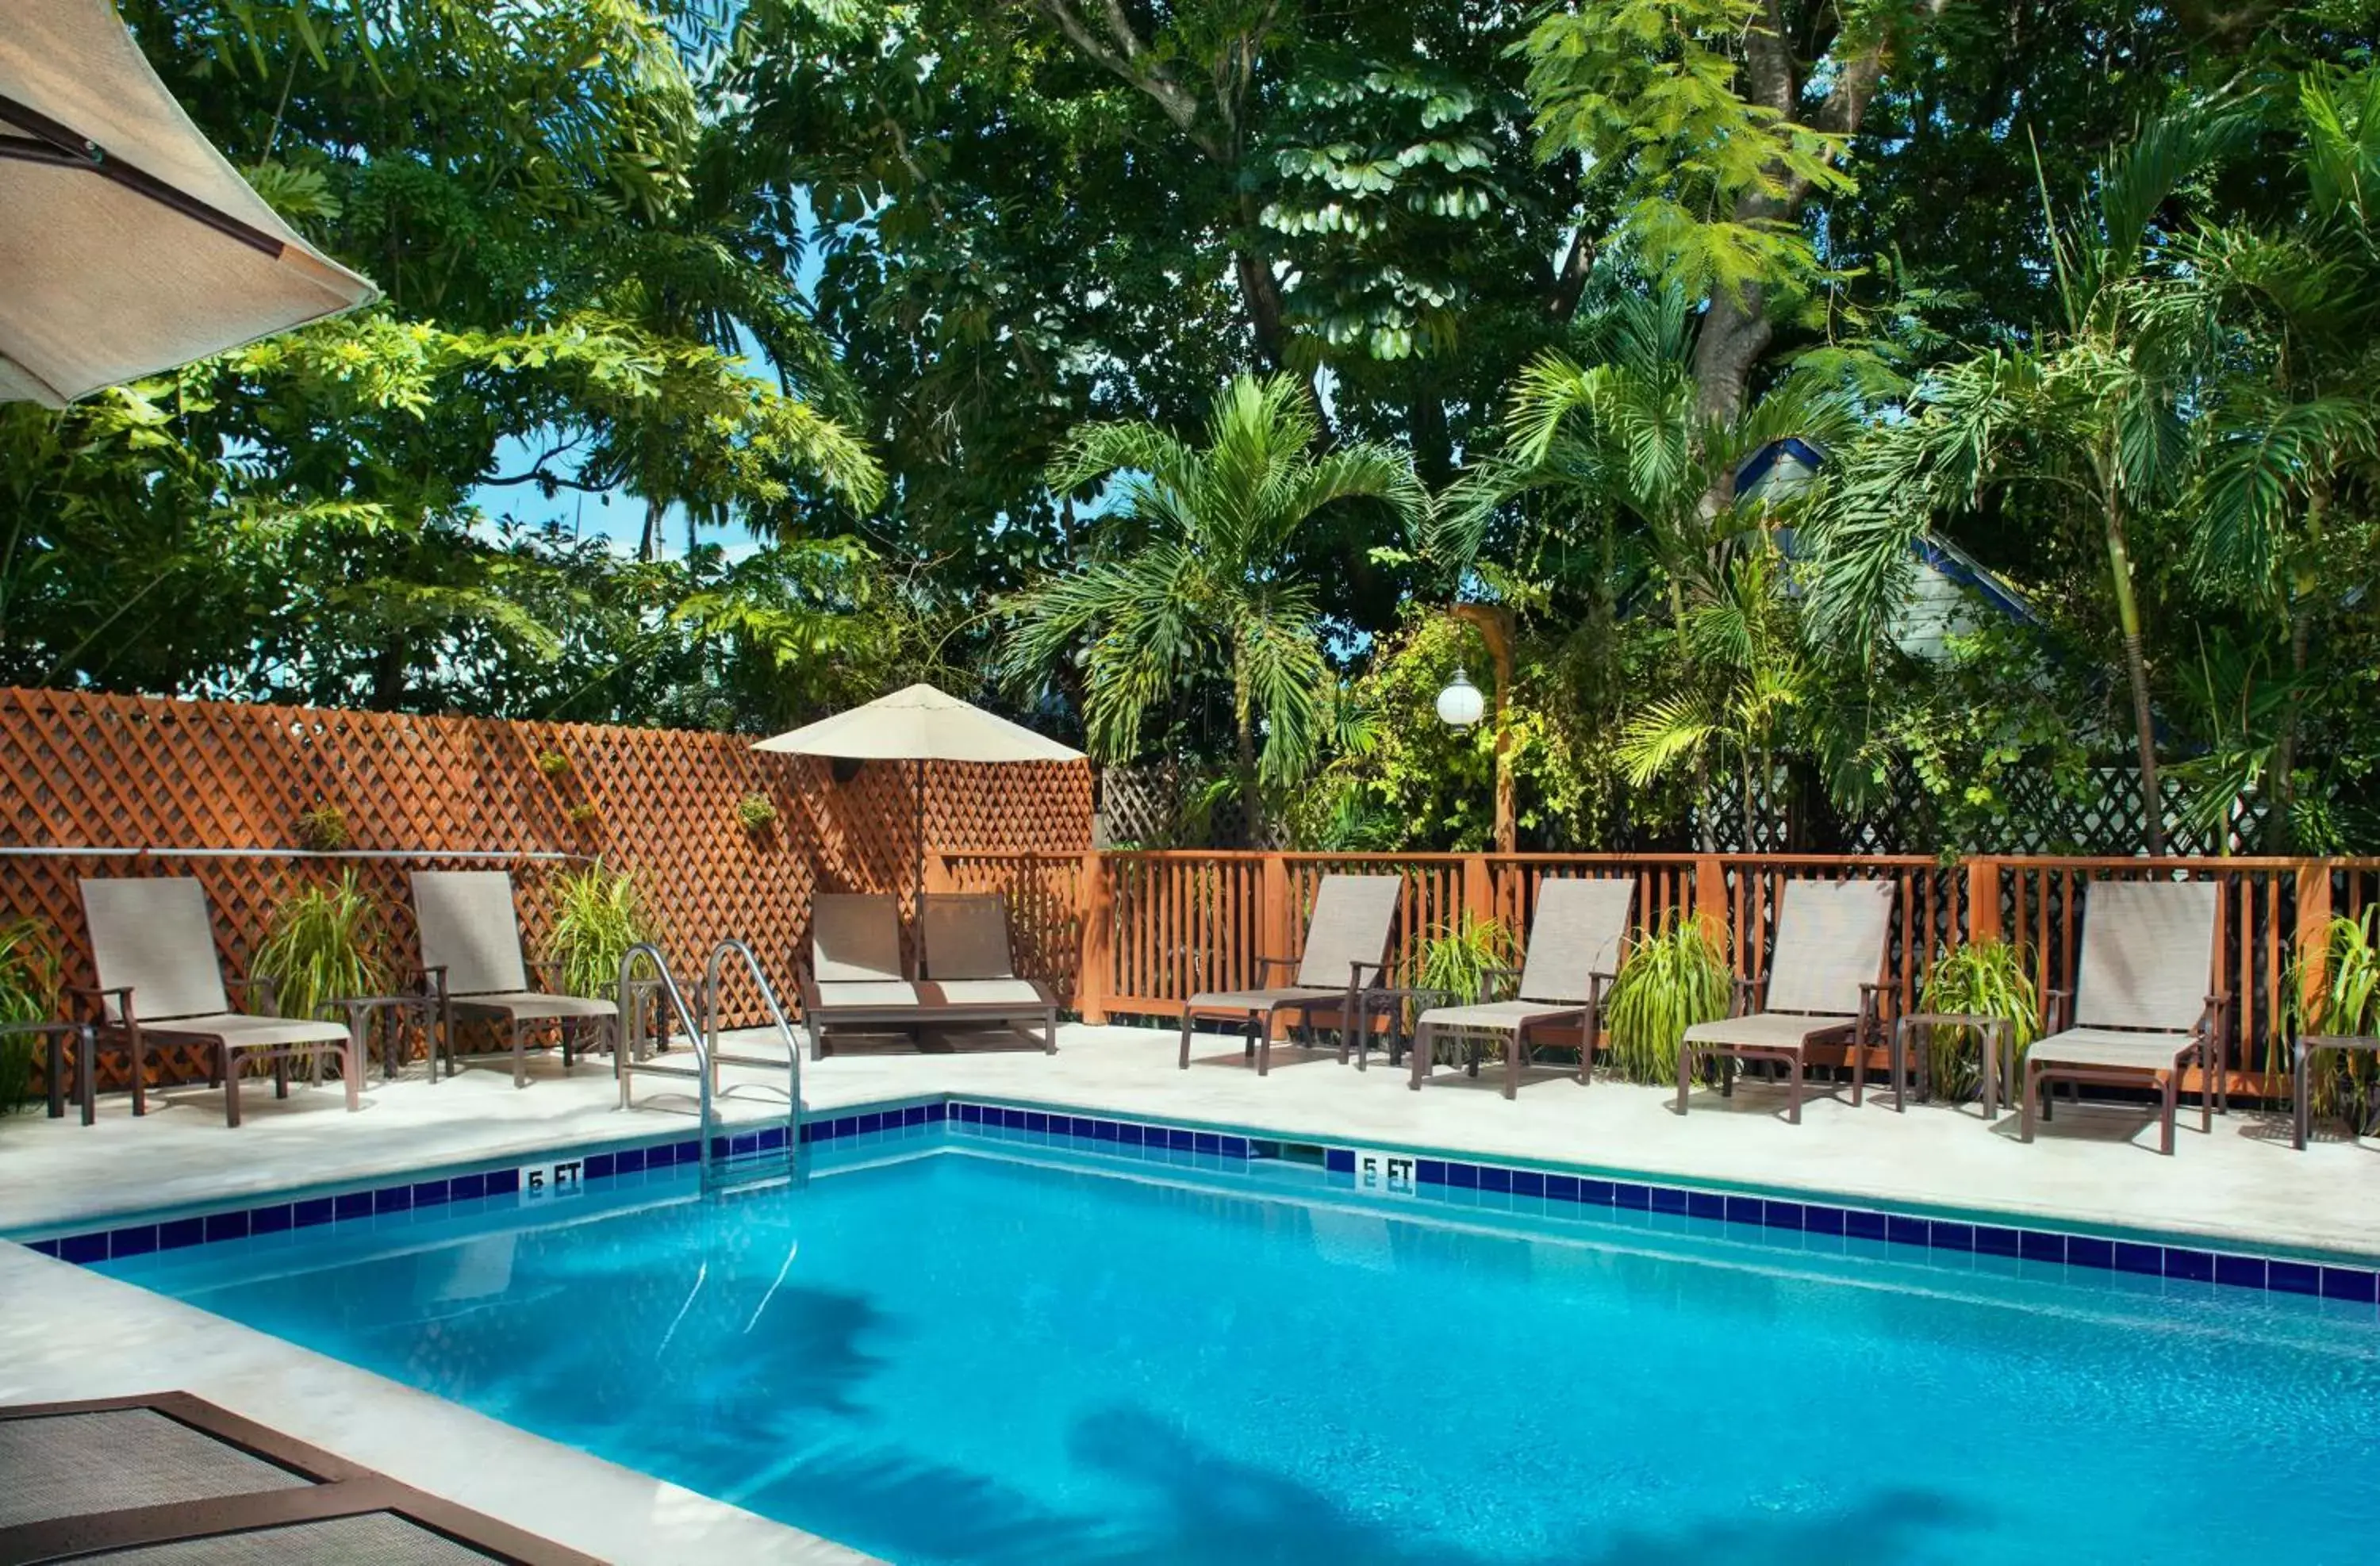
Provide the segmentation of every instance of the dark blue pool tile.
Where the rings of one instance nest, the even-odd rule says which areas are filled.
[[[1975,1234],[1975,1248],[1978,1253],[1994,1256],[2015,1256],[2021,1255],[2021,1232],[2013,1228],[1995,1226],[1978,1226]]]
[[[650,1165],[664,1165],[674,1162],[674,1155],[668,1147],[657,1147],[652,1149],[638,1148],[622,1149],[614,1155],[613,1164],[614,1173],[621,1174],[639,1172]]]
[[[1138,1123],[1125,1122],[1119,1123],[1118,1130],[1120,1146],[1137,1148],[1143,1147],[1148,1129]]]
[[[1016,1127],[1031,1134],[1046,1134],[1051,1129],[1050,1116],[1043,1111],[1016,1111],[1021,1122]]]
[[[928,1120],[927,1106],[921,1104],[904,1107],[901,1123],[905,1128],[924,1125]]]
[[[1222,1138],[1224,1158],[1246,1161],[1254,1156],[1251,1143],[1247,1137],[1234,1135],[1226,1135]]]
[[[61,1240],[53,1238],[30,1241],[26,1243],[28,1248],[39,1254],[56,1258],[60,1256]]]
[[[1972,1253],[1975,1248],[1975,1226],[1961,1222],[1944,1220],[1929,1220],[1929,1244],[1933,1249],[1959,1253]]]
[[[250,1233],[258,1235],[285,1232],[293,1226],[293,1210],[288,1203],[250,1209]]]
[[[1459,1189],[1478,1189],[1481,1182],[1481,1171],[1478,1166],[1463,1162],[1451,1162],[1447,1165],[1448,1185]]]
[[[1537,1171],[1517,1170],[1512,1171],[1512,1192],[1517,1196],[1541,1199],[1548,1195],[1548,1177]]]
[[[331,1222],[334,1215],[334,1202],[330,1197],[299,1199],[293,1204],[293,1225],[297,1228],[305,1228]],[[451,1183],[459,1185],[462,1181]]]
[[[2046,1232],[2025,1230],[2019,1232],[2019,1254],[2024,1260],[2063,1264],[2066,1258],[2066,1236]]]
[[[1592,1178],[1583,1178],[1581,1182],[1581,1200],[1586,1205],[1611,1208],[1618,1205],[1618,1191],[1614,1183]]]
[[[1804,1228],[1811,1233],[1840,1236],[1845,1232],[1846,1209],[1820,1204],[1804,1204]]]
[[[105,1235],[103,1256],[109,1258],[120,1259],[150,1253],[159,1248],[157,1225],[135,1226],[111,1232]]]
[[[1220,1138],[1217,1134],[1201,1132],[1194,1134],[1194,1152],[1206,1156],[1219,1156],[1220,1151]]]
[[[455,1201],[477,1199],[486,1195],[486,1176],[481,1173],[470,1173],[451,1178],[448,1183],[450,1197]]]
[[[731,1138],[724,1134],[710,1137],[710,1156],[714,1163],[722,1160],[731,1156]]]
[[[2318,1294],[2321,1291],[2321,1269],[2314,1265],[2274,1258],[2266,1263],[2266,1286],[2268,1290],[2302,1294]]]
[[[787,1130],[783,1126],[771,1126],[759,1132],[759,1149],[764,1151],[782,1151],[786,1145]]]
[[[1545,1178],[1545,1196],[1550,1201],[1576,1203],[1582,1199],[1582,1183],[1577,1177],[1559,1174],[1547,1174]]]
[[[940,1123],[947,1122],[950,1105],[944,1100],[937,1100],[924,1107],[923,1120],[925,1123]]]
[[[1768,1228],[1801,1232],[1804,1227],[1804,1211],[1802,1204],[1771,1199],[1764,1201],[1762,1221]]]
[[[2266,1282],[2266,1266],[2262,1258],[2218,1254],[2215,1258],[2215,1280],[2220,1284],[2258,1289],[2265,1289]]]
[[[248,1238],[250,1232],[250,1219],[248,1210],[243,1210],[208,1215],[204,1220],[203,1239],[207,1243]]]
[[[1615,1182],[1613,1185],[1613,1197],[1615,1208],[1625,1210],[1650,1211],[1650,1187],[1641,1184]]]
[[[1509,1194],[1512,1188],[1512,1172],[1509,1169],[1498,1166],[1481,1166],[1479,1170],[1479,1188],[1485,1192]]]
[[[1325,1149],[1325,1167],[1327,1172],[1353,1174],[1354,1169],[1354,1150],[1350,1148],[1330,1147]]]
[[[608,1178],[619,1172],[619,1154],[604,1152],[589,1154],[582,1161],[582,1177],[589,1180]]]
[[[184,1248],[203,1243],[205,1237],[203,1219],[192,1217],[161,1222],[157,1227],[158,1246],[162,1250]]]
[[[489,1171],[485,1175],[484,1193],[490,1196],[516,1194],[519,1188],[519,1171],[516,1168]],[[688,1143],[688,1147],[698,1149],[698,1144]]]
[[[333,1216],[334,1220],[343,1221],[370,1216],[374,1211],[373,1197],[371,1192],[352,1192],[339,1195],[333,1198]]]
[[[1110,1142],[1122,1142],[1123,1126],[1116,1122],[1109,1120],[1098,1120],[1093,1122],[1093,1135],[1096,1140]]]
[[[820,1122],[804,1122],[800,1128],[799,1135],[799,1141],[805,1145],[814,1144],[821,1140],[821,1125]]]
[[[66,1237],[57,1242],[57,1255],[65,1261],[79,1264],[89,1264],[107,1260],[109,1252],[109,1237],[104,1232]]]
[[[1650,1189],[1651,1211],[1671,1214],[1683,1214],[1689,1210],[1689,1193],[1679,1188],[1654,1185]]]
[[[734,1135],[729,1140],[729,1157],[741,1157],[757,1153],[760,1147],[759,1133],[747,1133]]]
[[[1723,1216],[1728,1222],[1757,1225],[1761,1220],[1761,1198],[1730,1195],[1725,1196]]]
[[[970,1102],[961,1102],[951,1106],[953,1117],[962,1123],[977,1123],[980,1120],[981,1112],[980,1107]]]
[[[2113,1263],[2115,1269],[2122,1272],[2155,1276],[2164,1272],[2164,1249],[2160,1246],[2119,1241],[2114,1247]]]
[[[1686,1217],[1694,1218],[1724,1219],[1727,1215],[1727,1198],[1715,1191],[1688,1191],[1686,1195]]]
[[[1450,1168],[1444,1160],[1424,1159],[1416,1160],[1415,1177],[1417,1184],[1444,1185],[1450,1182]],[[1348,1170],[1353,1171],[1353,1154],[1350,1150]]]
[[[2066,1247],[2067,1265],[2105,1270],[2113,1269],[2113,1244],[2107,1240],[2092,1236],[2075,1235],[2067,1237]]]
[[[2216,1258],[2211,1253],[2182,1247],[2168,1246],[2163,1251],[2165,1276],[2168,1279],[2197,1282],[2210,1282],[2214,1281],[2216,1269]]]
[[[1898,1214],[1887,1215],[1886,1238],[1888,1244],[1925,1246],[1930,1244],[1930,1232],[1927,1220]]]
[[[858,1132],[862,1135],[874,1134],[886,1128],[887,1116],[881,1112],[868,1112],[858,1116]],[[893,1123],[897,1124],[897,1115]]]
[[[2322,1270],[2322,1293],[2325,1298],[2345,1300],[2368,1304],[2380,1303],[2380,1274],[2362,1269],[2325,1267]]]
[[[1880,1240],[1884,1238],[1884,1213],[1868,1211],[1865,1208],[1846,1208],[1843,1212],[1843,1233],[1852,1240]]]

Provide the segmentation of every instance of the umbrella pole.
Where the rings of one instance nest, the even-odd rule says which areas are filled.
[[[925,892],[926,824],[925,759],[919,759],[914,762],[917,831],[916,854],[915,906],[917,917],[922,919],[922,901]]]

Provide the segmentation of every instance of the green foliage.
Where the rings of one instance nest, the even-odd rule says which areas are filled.
[[[253,962],[256,976],[270,981],[279,1014],[295,1017],[333,1017],[341,1000],[383,991],[387,979],[386,953],[391,941],[382,912],[362,888],[358,871],[350,868],[335,880],[306,884],[288,894],[277,906]]]
[[[1643,1084],[1674,1084],[1677,1076],[1680,1046],[1687,1027],[1726,1016],[1730,1002],[1730,975],[1724,957],[1694,919],[1682,919],[1661,932],[1638,934],[1608,992],[1604,1015],[1606,1059],[1626,1081]]]
[[[736,819],[747,831],[757,832],[766,828],[777,819],[779,812],[774,801],[765,793],[752,793],[739,797],[735,808]]]
[[[1418,984],[1452,994],[1459,1004],[1472,1004],[1489,998],[1488,991],[1497,976],[1494,970],[1513,968],[1520,961],[1520,945],[1513,932],[1500,921],[1466,913],[1456,923],[1435,929],[1424,943]]]
[[[593,998],[612,998],[617,993],[622,961],[633,945],[653,939],[654,932],[645,914],[635,876],[628,872],[610,872],[599,862],[559,875],[553,890],[554,916],[546,956],[559,966],[565,993]]]
[[[2335,916],[2324,936],[2322,983],[2309,987],[2301,956],[2289,977],[2289,989],[2300,1032],[2354,1037],[2380,1034],[2380,909],[2368,909],[2361,918]],[[2367,1123],[2380,1099],[2380,1063],[2370,1051],[2318,1050],[2308,1060],[2311,1113],[2321,1118],[2344,1116],[2359,1126]]]
[[[2039,999],[2025,950],[2002,941],[1966,943],[1939,954],[1921,992],[1920,1009],[1926,1012],[1989,1015],[2008,1022],[2020,1069],[2023,1054],[2041,1031]],[[1979,1045],[1973,1030],[1936,1027],[1927,1029],[1923,1044],[1934,1089],[1957,1100],[1977,1093],[1980,1082]],[[2016,1091],[2012,1085],[2003,1084],[2003,1092]]]
[[[299,814],[297,820],[297,834],[302,845],[319,852],[334,852],[345,847],[349,841],[349,828],[345,810],[327,802],[319,802]]]
[[[0,1024],[52,1021],[57,1018],[64,959],[55,931],[42,920],[28,917],[0,925]],[[40,1052],[40,1041],[33,1036],[0,1037],[0,1115],[13,1113],[28,1101],[33,1088],[35,1062]]]

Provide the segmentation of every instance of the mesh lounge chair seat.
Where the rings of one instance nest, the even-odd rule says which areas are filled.
[[[1349,1056],[1346,1031],[1355,1018],[1357,991],[1384,977],[1389,945],[1403,890],[1401,877],[1325,874],[1317,892],[1302,956],[1294,961],[1293,983],[1287,986],[1196,993],[1184,1003],[1179,1066],[1190,1067],[1193,1025],[1201,1016],[1242,1019],[1247,1034],[1246,1049],[1260,1076],[1269,1074],[1274,1019],[1286,1012],[1309,1020],[1316,1010],[1336,1011],[1342,1026],[1338,1058],[1343,1065]],[[1269,969],[1293,966],[1292,958],[1259,954],[1255,960],[1259,981]]]
[[[613,1002],[531,989],[522,950],[510,875],[503,871],[415,871],[411,877],[412,895],[419,931],[423,970],[440,1003],[442,1038],[448,1074],[455,1071],[455,1018],[476,1016],[494,1021],[510,1055],[516,1087],[527,1086],[526,1052],[548,1047],[541,1041],[531,1044],[529,1025],[554,1023],[566,1073],[573,1068],[583,1033],[593,1032],[600,1047],[616,1046],[618,1016]],[[438,1079],[435,1060],[431,1062],[431,1080]]]
[[[1849,1041],[1853,1067],[1852,1104],[1864,1101],[1867,1050],[1878,1026],[1882,971],[1888,954],[1895,887],[1884,880],[1794,880],[1779,891],[1775,944],[1764,980],[1737,979],[1732,1016],[1692,1026],[1681,1037],[1676,1111],[1685,1113],[1694,1068],[1705,1054],[1718,1057],[1722,1096],[1731,1096],[1735,1062],[1748,1058],[1780,1062],[1789,1069],[1789,1123],[1800,1123],[1809,1049]]]
[[[1409,1086],[1419,1089],[1433,1068],[1438,1035],[1452,1031],[1470,1042],[1487,1035],[1502,1040],[1506,1065],[1503,1097],[1514,1099],[1528,1055],[1531,1029],[1575,1024],[1581,1027],[1579,1082],[1587,1084],[1600,1028],[1603,997],[1618,968],[1634,899],[1633,880],[1549,879],[1540,885],[1527,948],[1512,1001],[1429,1008],[1418,1019]]]
[[[289,1062],[306,1060],[319,1082],[323,1058],[334,1054],[340,1061],[348,1110],[359,1109],[360,1051],[352,1027],[309,1018],[283,1018],[233,1011],[217,955],[203,892],[190,878],[85,878],[79,884],[96,967],[103,1029],[124,1035],[131,1054],[135,1113],[145,1113],[145,1050],[152,1038],[213,1046],[212,1074],[225,1087],[226,1123],[241,1123],[238,1080],[242,1068],[251,1061],[269,1061],[273,1070],[276,1097],[286,1097]]]
[[[2173,1154],[2180,1075],[2193,1062],[2201,1068],[2202,1130],[2211,1132],[2215,1109],[2227,1106],[2217,1050],[2227,997],[2213,990],[2220,893],[2214,881],[2107,881],[2093,882],[2083,891],[2083,927],[2075,988],[2051,995],[2054,1030],[2025,1051],[2021,1140],[2034,1140],[2037,1105],[2043,1119],[2051,1113],[2046,1090],[2058,1081],[2148,1087],[2157,1092],[2161,1154]]]

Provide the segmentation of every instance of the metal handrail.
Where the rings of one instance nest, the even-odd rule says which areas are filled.
[[[621,1033],[614,1071],[619,1084],[619,1109],[631,1108],[633,1074],[638,1073],[697,1079],[699,1125],[698,1161],[702,1184],[708,1189],[713,1175],[716,1070],[722,1064],[774,1067],[781,1062],[769,1057],[722,1053],[719,1048],[720,993],[722,964],[731,952],[743,958],[786,1046],[785,1066],[788,1074],[787,1150],[788,1165],[798,1165],[800,1126],[800,1052],[788,1020],[754,953],[745,941],[730,938],[714,948],[706,969],[698,1020],[656,944],[639,941],[622,954],[618,1000]],[[692,1067],[663,1064],[638,1058],[627,1027],[641,1013],[636,991],[639,989],[660,989],[689,1039],[697,1060]],[[642,980],[634,976],[638,957],[650,958],[658,978]]]
[[[756,1065],[775,1063],[759,1057],[724,1057],[718,1053],[718,1027],[721,1012],[722,961],[732,953],[741,957],[786,1048],[789,1105],[787,1129],[789,1158],[798,1157],[801,1110],[800,1083],[801,1051],[784,1011],[753,950],[742,939],[726,938],[713,949],[706,967],[704,986],[704,1018],[708,1030],[705,1052],[708,1059]]]

